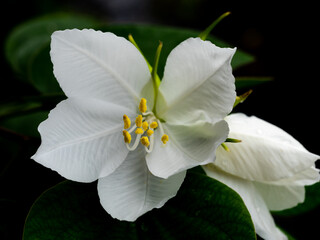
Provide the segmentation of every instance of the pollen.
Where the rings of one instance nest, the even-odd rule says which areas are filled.
[[[147,100],[145,98],[141,98],[140,102],[139,107],[140,112],[145,113],[147,110],[147,105],[146,104]]]
[[[153,122],[149,125],[151,126],[149,127],[154,129],[158,127],[158,123],[157,122]]]
[[[150,136],[154,133],[154,131],[150,129],[148,130],[147,131],[147,135]]]
[[[169,138],[167,134],[164,134],[161,138],[161,140],[163,143],[164,144],[168,143],[166,142],[169,141]]]
[[[145,132],[147,130],[149,125],[148,122],[146,122],[146,121],[142,123],[142,127],[144,130]]]
[[[130,119],[127,115],[123,115],[124,129],[126,129],[130,128],[131,124],[131,120]]]
[[[146,136],[142,137],[141,138],[141,142],[144,146],[148,147],[150,144],[148,137],[144,137]]]
[[[131,140],[131,136],[129,132],[125,130],[123,130],[124,142],[130,144]]]
[[[135,122],[137,127],[141,128],[142,124],[142,115],[138,115],[138,118],[137,116]]]
[[[144,132],[142,128],[137,128],[135,132],[137,134],[143,134]]]

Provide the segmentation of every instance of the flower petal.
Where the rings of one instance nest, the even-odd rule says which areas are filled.
[[[71,30],[53,32],[51,46],[51,57],[54,67],[54,73],[63,90],[68,97],[91,97],[100,99],[130,108],[136,108],[141,96],[140,95],[145,85],[150,82],[151,76],[147,65],[143,57],[137,49],[128,41],[111,33],[104,33],[90,29],[79,30],[75,29]]]
[[[157,115],[168,122],[176,123],[179,122],[189,122],[196,118],[203,112],[207,113],[213,122],[219,121],[225,117],[232,109],[236,97],[234,79],[230,63],[232,57],[236,49],[224,48],[220,48],[208,41],[203,41],[199,38],[189,38],[177,46],[169,55],[166,64],[164,72],[164,76],[159,88],[160,93],[157,104]]]
[[[300,172],[289,178],[279,180],[275,181],[267,182],[263,182],[263,183],[281,186],[283,185],[292,186],[302,186],[311,185],[316,183],[320,181],[319,169],[314,168],[316,167],[312,167]]]
[[[296,206],[298,203],[302,203],[304,201],[305,197],[305,190],[303,186],[293,186],[281,185],[283,186],[256,182],[254,182],[254,184],[257,190],[260,194],[264,200],[269,210],[274,211],[279,211]]]
[[[123,141],[122,130],[123,126],[122,119],[124,112],[130,116],[134,114],[125,108],[98,100],[92,99],[82,99],[70,98],[58,104],[56,108],[51,111],[48,119],[40,124],[38,129],[41,135],[42,142],[37,152],[32,158],[43,165],[56,171],[63,176],[69,179],[82,182],[90,182],[107,175],[114,171],[122,162],[128,153],[128,151]]]
[[[226,119],[229,125],[230,129],[229,137],[242,140],[242,143],[233,143],[228,145],[230,152],[226,152],[221,147],[217,151],[217,158],[215,164],[220,168],[227,172],[245,179],[253,180],[262,182],[267,181],[274,181],[291,177],[298,173],[311,168],[319,157],[309,152],[296,140],[290,135],[281,129],[256,117],[248,117],[243,114],[231,114]]]
[[[175,196],[184,179],[186,172],[182,172],[167,179],[158,178],[150,173],[146,165],[145,158],[145,149],[141,146],[134,151],[129,153],[126,159],[120,167],[115,172],[108,176],[98,180],[98,191],[101,203],[104,208],[111,216],[120,220],[135,221],[140,216],[154,208],[160,208],[171,198]]]
[[[208,176],[218,180],[225,184],[231,188],[239,194],[243,200],[252,218],[257,234],[264,239],[269,240],[284,240],[288,238],[277,228],[271,215],[263,199],[260,194],[256,189],[252,182],[231,175],[220,170],[216,167],[212,165],[203,167],[205,171]]]
[[[311,185],[319,181],[319,170],[313,167],[297,174],[290,178],[286,179],[282,179],[278,181],[259,183],[261,182],[253,182],[257,190],[263,198],[269,210],[274,211],[280,211],[286,209],[291,208],[304,201],[305,197],[305,185]]]
[[[206,122],[198,122],[192,125],[174,125],[166,123],[162,124],[164,131],[169,137],[169,141],[164,146],[160,140],[161,134],[158,129],[156,131],[153,151],[146,156],[146,157],[149,170],[155,175],[159,177],[166,178],[179,172],[196,166],[214,162],[215,156],[215,152],[218,146],[227,139],[228,131],[228,124],[223,120],[214,124]]]

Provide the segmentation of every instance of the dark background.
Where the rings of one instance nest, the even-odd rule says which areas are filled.
[[[255,115],[280,127],[292,135],[298,140],[310,151],[320,155],[320,150],[318,143],[320,128],[318,124],[319,95],[318,72],[319,54],[317,37],[319,28],[319,16],[316,12],[317,6],[307,1],[274,2],[270,1],[238,1],[234,2],[222,0],[218,1],[202,0],[152,0],[148,1],[138,0],[91,0],[83,1],[69,0],[65,1],[51,0],[46,1],[36,0],[21,1],[17,0],[1,1],[1,30],[0,49],[1,79],[0,95],[9,97],[18,96],[29,87],[22,84],[17,90],[16,78],[5,60],[4,53],[4,39],[16,25],[34,17],[47,13],[58,11],[71,12],[78,12],[90,14],[108,22],[145,23],[161,24],[203,30],[215,19],[226,11],[232,11],[231,15],[221,22],[214,30],[214,34],[233,45],[254,55],[258,59],[256,63],[238,70],[234,75],[248,75],[273,76],[275,81],[255,88],[253,93],[246,102],[236,109],[250,115]],[[317,233],[317,223],[314,219],[320,213],[318,208],[314,212],[295,218],[276,218],[277,222],[298,239],[314,239]],[[12,212],[10,223],[5,223],[2,227],[8,227],[15,232],[12,236],[20,236],[24,219],[32,203],[30,200],[23,201],[23,189],[15,189],[14,195],[21,200],[15,202],[18,213]],[[17,169],[17,175],[10,178],[20,181],[19,174],[25,177],[29,188],[32,188],[33,181],[28,182],[26,170],[21,167]],[[31,166],[46,174],[53,174],[48,170],[37,166],[31,160],[26,159],[25,166]]]

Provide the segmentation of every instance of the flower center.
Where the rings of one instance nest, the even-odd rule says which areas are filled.
[[[123,116],[124,127],[123,134],[125,143],[128,149],[131,151],[135,150],[139,146],[139,141],[144,145],[147,152],[149,153],[153,150],[154,140],[154,132],[159,129],[162,136],[161,139],[164,145],[169,141],[168,135],[164,133],[162,126],[159,120],[155,116],[152,112],[147,112],[147,102],[145,98],[141,98],[139,106],[139,111],[142,113],[136,117],[135,121],[135,125],[131,127],[131,122],[130,118],[126,115]],[[131,141],[132,139],[131,134],[133,131],[137,135],[134,143],[130,146]]]

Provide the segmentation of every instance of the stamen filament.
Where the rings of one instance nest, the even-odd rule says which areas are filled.
[[[147,153],[151,153],[153,149],[154,143],[154,136],[153,134],[150,138],[150,144],[149,148],[145,147]]]
[[[141,135],[142,134],[138,134],[136,137],[134,144],[130,147],[128,143],[126,143],[127,149],[130,151],[134,151],[138,146]]]
[[[161,136],[165,135],[164,134],[164,131],[162,127],[162,125],[161,125],[159,120],[157,120],[160,131]]]
[[[133,127],[132,125],[132,128],[128,130],[128,133],[132,133],[137,127],[135,124]]]

